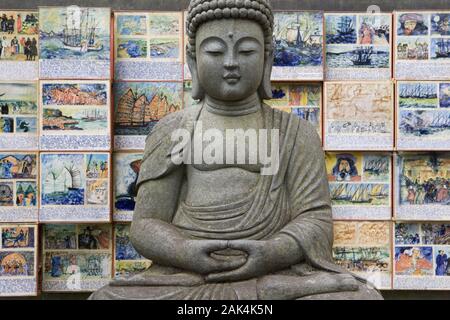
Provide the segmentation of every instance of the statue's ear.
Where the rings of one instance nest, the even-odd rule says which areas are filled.
[[[264,68],[263,78],[260,86],[258,90],[259,95],[261,99],[271,99],[272,97],[272,93],[271,76],[274,58],[274,52],[272,49],[271,52],[267,54],[265,59]]]
[[[197,62],[195,58],[191,56],[192,55],[188,53],[186,56],[187,62],[191,73],[192,79],[192,92],[191,92],[193,100],[203,100],[205,95],[204,91],[199,81],[197,66]]]

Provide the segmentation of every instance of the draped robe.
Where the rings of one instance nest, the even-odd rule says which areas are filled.
[[[262,104],[262,113],[266,129],[279,129],[280,164],[278,172],[273,175],[261,175],[256,188],[243,198],[231,203],[214,206],[195,207],[187,205],[181,198],[172,222],[182,233],[198,239],[217,239],[232,240],[241,239],[264,240],[279,234],[284,234],[294,238],[304,255],[304,262],[273,274],[296,276],[300,277],[319,271],[340,274],[348,272],[333,263],[332,254],[333,231],[331,205],[324,156],[319,136],[311,124],[295,115],[286,113]],[[96,299],[258,299],[257,279],[227,283],[206,283],[201,275],[170,267],[154,266],[144,273],[128,280],[116,280],[92,296]],[[157,124],[147,139],[146,147],[138,181],[138,188],[148,181],[163,177],[172,171],[177,167],[170,158],[175,142],[171,141],[171,133],[177,129],[186,129],[193,134],[196,121],[199,117],[202,107],[197,105],[167,116]]]

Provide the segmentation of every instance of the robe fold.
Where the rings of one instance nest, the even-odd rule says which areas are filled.
[[[330,195],[325,166],[325,161],[320,139],[315,129],[311,124],[295,115],[273,109],[266,105],[261,105],[265,129],[279,129],[279,171],[273,175],[261,175],[256,187],[241,199],[234,202],[215,206],[194,207],[188,205],[181,199],[172,222],[182,232],[197,239],[219,239],[230,240],[241,239],[264,240],[280,234],[285,234],[295,239],[302,251],[306,262],[275,274],[302,277],[305,264],[312,269],[341,274],[348,272],[334,264],[332,257],[333,227]],[[148,299],[257,299],[257,279],[228,283],[205,283],[202,276],[179,270],[157,266],[134,278],[112,282],[108,291],[103,292],[103,298],[123,298],[125,291],[128,297],[134,290],[145,290]],[[203,107],[195,106],[167,116],[157,124],[147,139],[145,152],[137,184],[138,188],[148,181],[162,178],[177,168],[171,158],[176,143],[171,140],[172,132],[177,129],[186,129],[193,134],[195,124]]]

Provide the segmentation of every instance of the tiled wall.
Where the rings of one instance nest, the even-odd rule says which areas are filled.
[[[88,292],[100,287],[113,277],[126,277],[148,268],[151,264],[132,249],[129,239],[129,223],[133,215],[136,177],[139,169],[146,136],[160,117],[195,103],[190,97],[190,74],[185,61],[184,12],[112,12],[107,8],[86,9],[43,7],[34,12],[0,11],[7,15],[0,26],[2,49],[0,56],[0,215],[3,243],[0,249],[0,296],[35,295],[41,292]],[[334,256],[338,264],[366,277],[380,289],[448,289],[450,285],[447,268],[450,240],[450,194],[450,149],[450,59],[446,54],[450,32],[445,22],[450,16],[449,12],[397,12],[373,16],[365,13],[307,12],[276,12],[274,36],[276,47],[273,77],[273,99],[266,102],[275,108],[294,113],[314,124],[323,140],[335,223]],[[85,41],[78,36],[77,26],[92,37]]]

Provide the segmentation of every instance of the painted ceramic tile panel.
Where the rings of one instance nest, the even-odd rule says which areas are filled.
[[[331,150],[391,150],[393,147],[393,123],[394,111],[393,84],[389,81],[368,81],[363,83],[359,82],[325,82],[325,90],[324,133],[325,137],[324,144],[326,149]]]
[[[401,150],[450,150],[450,83],[442,82],[432,82],[416,81],[414,82],[397,82],[397,117],[398,121],[397,130],[397,148]]]
[[[143,153],[115,153],[113,157],[114,181],[114,208],[113,221],[132,221],[133,214],[137,192],[136,185],[139,173],[143,155]]]
[[[278,83],[274,82],[272,85],[272,99],[264,102],[274,108],[290,113],[293,113],[303,119],[308,121],[316,128],[319,135],[322,136],[322,85],[318,83],[317,84],[309,83]]]
[[[389,80],[391,77],[391,32],[392,14],[344,13],[325,13],[326,37],[326,74],[325,79],[330,80]]]
[[[42,250],[43,276],[42,289],[44,292],[73,291],[95,291],[108,283],[112,276],[112,227],[108,224],[82,224],[78,225],[68,224],[60,224],[56,225],[48,224],[43,227],[43,245]]]
[[[37,153],[0,153],[0,221],[5,222],[36,222],[38,218],[38,157]]]
[[[38,132],[37,128],[38,124],[38,93],[37,82],[22,82],[0,81],[0,150],[38,150]]]
[[[40,51],[39,55],[40,61],[40,79],[110,79],[110,22],[111,12],[109,8],[86,8],[74,6],[67,7],[43,7],[39,8],[40,24]]]
[[[391,219],[391,178],[392,166],[391,155],[383,153],[349,152],[336,153],[326,152],[326,166],[332,202],[333,215],[334,219],[354,219],[387,220]]]
[[[110,218],[110,210],[109,206],[110,200],[110,157],[108,153],[41,153],[40,188],[40,200],[41,205],[39,215],[40,221],[47,222],[89,222],[93,221],[97,222],[109,222]]]
[[[115,150],[143,150],[145,146],[145,141],[146,137],[159,120],[169,113],[178,111],[182,108],[183,96],[183,82],[114,82],[115,106],[115,123],[114,127],[115,141]]]
[[[182,80],[183,27],[182,22],[183,20],[181,12],[115,12],[115,56],[116,60],[115,67],[115,78],[118,80]]]
[[[396,223],[394,232],[395,258],[394,289],[414,289],[418,290],[447,289],[450,287],[450,222],[437,222],[415,223],[403,222],[401,223]]]
[[[399,80],[450,80],[450,66],[450,31],[450,11],[434,12],[416,11],[418,12],[395,12],[394,17],[396,34],[395,43],[395,77]]]
[[[114,244],[115,252],[115,259],[114,263],[115,267],[115,279],[123,279],[128,278],[149,269],[152,264],[152,262],[141,255],[136,251],[132,245],[130,238],[130,224],[116,224],[114,228],[115,228],[115,233],[114,237],[115,245]]]
[[[388,221],[376,222],[367,221],[353,222],[334,221],[334,232],[333,255],[336,264],[352,272],[365,278],[374,286],[379,289],[391,289],[391,275],[392,273],[390,248],[391,232],[391,222]]]
[[[40,81],[40,101],[41,105],[40,112],[40,150],[109,150],[111,146],[110,111],[110,81]]]
[[[396,182],[395,200],[396,206],[395,214],[397,219],[410,220],[443,220],[450,219],[450,213],[449,209],[450,199],[450,153],[400,153],[396,158],[396,172],[395,176]]]
[[[0,80],[34,80],[38,78],[38,48],[39,18],[37,12],[27,11],[0,11],[0,70]]]
[[[37,261],[36,256],[38,233],[38,229],[37,225],[18,225],[0,224],[1,231],[0,264],[0,296],[4,297],[13,296],[33,296],[37,295]]]
[[[323,47],[323,12],[317,11],[287,11],[283,12],[275,12],[274,31],[275,50],[274,59],[274,67],[272,73],[272,80],[323,80],[323,66],[324,68],[323,56],[324,52]]]

